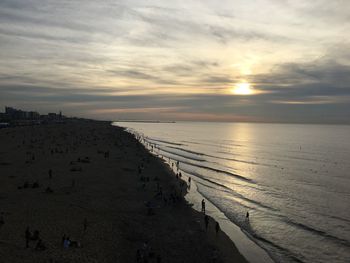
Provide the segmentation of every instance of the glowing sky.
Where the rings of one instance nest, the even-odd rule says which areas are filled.
[[[150,1],[144,0],[82,1],[0,0],[0,108],[6,105],[43,112],[63,110],[63,114],[102,119],[135,119],[245,121],[350,123],[350,0],[222,0]],[[232,89],[243,84],[252,89],[246,94],[238,94]]]

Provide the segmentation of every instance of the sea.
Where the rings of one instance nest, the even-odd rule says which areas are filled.
[[[342,125],[279,124],[190,122],[162,123],[129,122],[117,122],[113,125],[125,127],[129,132],[143,136],[145,145],[153,150],[155,154],[170,161],[178,162],[181,173],[192,178],[198,192],[218,209],[260,247],[267,251],[274,262],[350,262],[350,126]]]

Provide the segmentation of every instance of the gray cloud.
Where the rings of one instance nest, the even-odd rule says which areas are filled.
[[[346,1],[331,1],[320,0],[312,2],[265,0],[251,2],[223,0],[219,6],[215,0],[181,2],[148,1],[146,5],[142,0],[122,1],[75,1],[1,0],[0,5],[0,106],[11,105],[49,111],[59,108],[67,109],[69,114],[97,118],[131,117],[148,118],[181,118],[186,114],[215,114],[219,116],[242,115],[251,120],[306,122],[349,123],[350,100],[350,46],[345,34],[349,28],[350,4]],[[246,97],[235,96],[222,92],[243,79],[250,81],[262,94]],[[239,67],[249,65],[250,61],[260,74],[242,75]],[[142,108],[148,109],[148,113],[141,113]]]

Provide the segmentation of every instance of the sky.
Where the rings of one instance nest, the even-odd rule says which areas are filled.
[[[350,124],[350,0],[171,0],[154,1],[148,0],[69,0],[0,0],[0,112],[6,105],[42,113],[62,111],[64,115],[100,119],[117,120],[128,119],[135,120],[280,122]],[[241,94],[236,90],[248,86],[249,92]]]

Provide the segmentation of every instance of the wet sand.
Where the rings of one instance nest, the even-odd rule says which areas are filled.
[[[226,235],[221,231],[216,235],[214,220],[210,219],[209,226],[206,231],[203,214],[195,211],[183,199],[186,185],[181,189],[181,183],[173,174],[168,166],[152,155],[131,135],[119,128],[103,122],[77,120],[62,124],[0,129],[0,218],[5,222],[0,224],[0,262],[137,262],[137,251],[142,255],[147,255],[148,262],[227,262],[246,262]],[[28,226],[31,232],[38,230],[46,249],[42,251],[34,249],[38,241],[31,241],[26,249],[25,231]],[[80,247],[63,248],[61,238],[65,235],[78,242]],[[162,195],[158,194],[161,187]],[[48,173],[51,168],[52,176]]]

